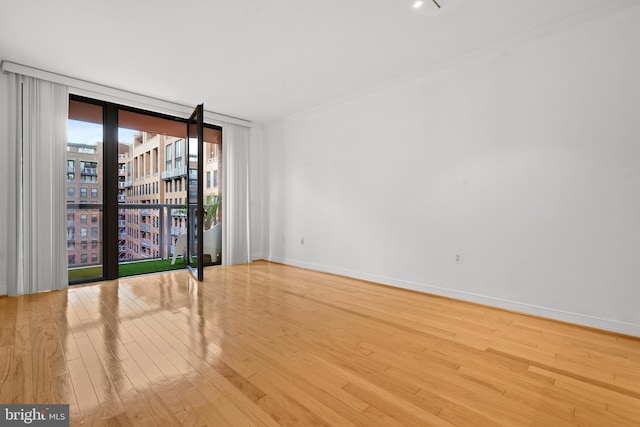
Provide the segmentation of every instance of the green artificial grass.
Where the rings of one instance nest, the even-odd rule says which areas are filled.
[[[101,278],[102,276],[102,266],[96,266],[92,267],[80,268],[75,268],[71,270],[68,270],[68,278],[69,282],[82,281],[90,279]]]
[[[182,269],[187,268],[181,258],[176,260],[175,264],[171,266],[171,259],[136,262],[127,263],[119,265],[119,276],[122,277],[143,274],[166,271]]]
[[[175,264],[171,266],[171,259],[130,262],[119,264],[119,276],[124,277],[143,274],[181,269],[187,267],[181,258],[176,260]],[[73,269],[68,271],[69,282],[73,282],[98,278],[102,277],[102,266],[94,266],[90,267]]]

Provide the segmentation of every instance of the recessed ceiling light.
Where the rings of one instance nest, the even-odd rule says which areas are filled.
[[[417,0],[419,1],[415,1],[413,5],[413,8],[418,9],[416,8],[420,8],[423,4],[423,1]]]

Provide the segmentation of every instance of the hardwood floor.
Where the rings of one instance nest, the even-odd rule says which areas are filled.
[[[509,426],[640,426],[640,340],[471,304],[265,262],[206,270],[207,281],[199,285],[185,271],[126,279],[17,298],[0,298],[0,403],[70,403],[71,425],[140,426],[247,426],[308,425],[333,426],[424,426],[428,425]]]

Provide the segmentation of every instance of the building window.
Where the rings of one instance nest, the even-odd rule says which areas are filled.
[[[87,262],[87,254],[81,254],[81,262],[82,264],[86,264]]]
[[[92,240],[91,243],[91,249],[97,249],[98,247],[98,241],[96,240]]]
[[[75,196],[75,187],[68,187],[68,197],[70,198],[74,198]]]
[[[97,162],[81,161],[81,162],[81,175],[97,175]]]
[[[91,259],[92,263],[97,263],[98,261],[98,254],[96,253],[92,253],[91,255]]]
[[[81,243],[81,249],[83,250],[87,250],[87,242],[86,240],[82,240]]]
[[[75,265],[76,261],[75,260],[75,254],[72,254],[68,255],[68,264],[71,265]]]
[[[214,188],[217,187],[218,187],[218,171],[216,170],[214,171],[213,172],[213,184]]]
[[[94,237],[98,237],[98,227],[91,227],[91,236]]]
[[[96,188],[91,188],[91,197],[93,198],[97,198],[98,196],[98,189]]]
[[[88,193],[87,192],[87,187],[80,187],[80,197],[82,198],[86,198]]]
[[[68,250],[74,250],[75,248],[75,242],[73,241],[68,241]]]
[[[81,224],[87,224],[87,215],[85,214],[81,214],[80,216],[80,220]]]
[[[171,163],[172,157],[172,145],[170,144],[168,144],[165,149],[165,156],[166,166],[166,170],[170,170],[172,162]]]
[[[68,173],[67,176],[67,182],[73,182],[75,180],[75,176],[74,173]]]
[[[80,232],[80,236],[82,237],[86,237],[87,235],[87,227],[81,227]],[[86,242],[85,243],[86,245]]]
[[[98,221],[98,216],[94,214],[91,218],[91,222],[92,224],[96,224]]]

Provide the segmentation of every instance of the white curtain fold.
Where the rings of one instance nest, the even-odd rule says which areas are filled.
[[[7,231],[8,256],[7,291],[10,296],[67,288],[66,209],[65,178],[68,106],[68,90],[66,86],[17,74],[11,74],[9,98],[10,123],[9,158],[9,175],[15,179],[9,191],[9,225],[16,225]]]
[[[222,137],[223,141],[223,185],[224,191],[222,196],[223,214],[223,247],[222,262],[225,266],[250,262],[251,258],[250,240],[249,167],[249,152],[250,128],[231,123],[223,123]]]

